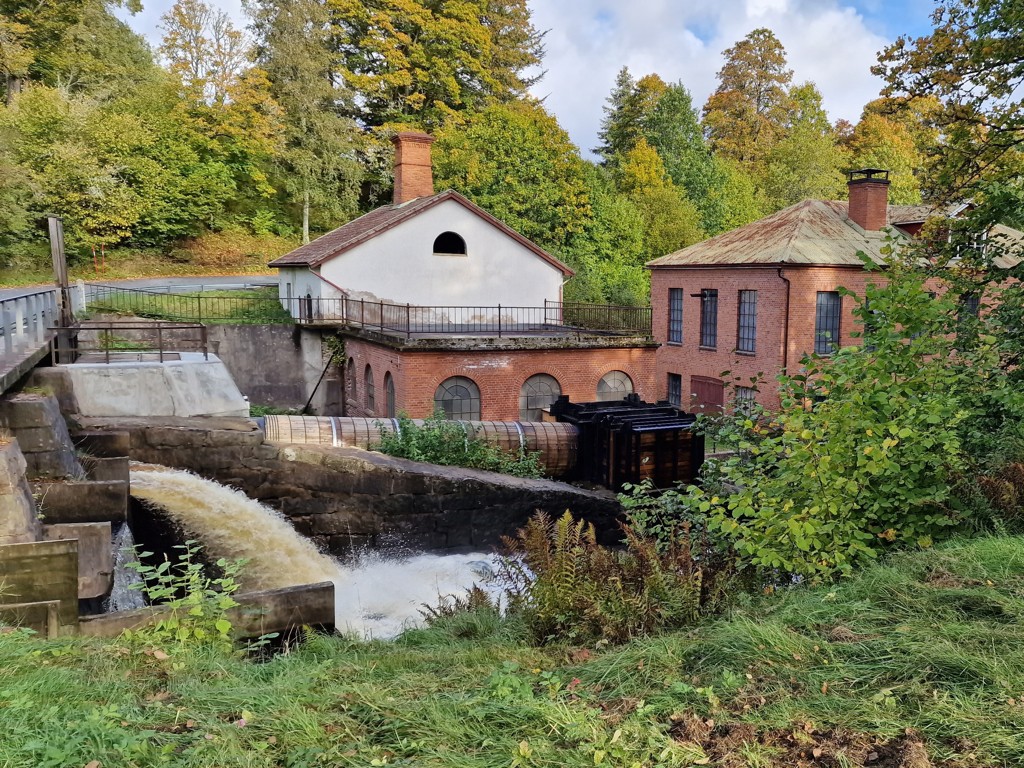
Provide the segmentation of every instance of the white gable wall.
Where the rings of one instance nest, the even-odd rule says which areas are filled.
[[[513,306],[540,307],[547,300],[556,301],[561,299],[562,272],[527,248],[455,201],[447,200],[326,262],[321,267],[321,274],[329,281],[347,291],[370,294],[381,301],[424,306]],[[435,255],[432,250],[435,238],[446,230],[459,234],[466,242],[467,256]]]

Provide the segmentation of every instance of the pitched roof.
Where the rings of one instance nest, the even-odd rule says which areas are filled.
[[[454,190],[449,190],[431,196],[418,198],[401,204],[380,207],[268,263],[270,267],[294,267],[299,266],[316,267],[360,244],[445,201],[451,200],[461,205],[507,235],[568,276],[575,274],[568,266]]]
[[[882,263],[882,249],[891,233],[865,230],[848,219],[848,204],[844,201],[806,200],[758,220],[649,262],[648,267],[715,265],[811,265],[862,266],[857,254],[861,250],[875,261]],[[893,214],[902,215],[904,206],[890,206],[889,215],[891,223]],[[904,240],[905,235],[895,229],[890,236]]]
[[[758,220],[646,263],[650,268],[722,265],[779,265],[863,266],[857,252],[862,251],[877,264],[885,264],[882,248],[910,239],[898,226],[922,222],[932,215],[955,216],[970,204],[957,204],[940,211],[925,205],[889,205],[887,211],[888,227],[886,231],[867,231],[849,219],[847,201],[807,200]],[[1023,233],[1001,225],[993,228],[991,234],[1000,236],[1012,243],[1024,243]],[[1004,256],[996,259],[996,266],[1005,267],[1017,263],[1017,258]]]

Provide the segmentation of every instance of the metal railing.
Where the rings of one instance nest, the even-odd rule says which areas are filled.
[[[203,290],[185,293],[173,293],[166,289],[134,289],[92,284],[88,288],[88,310],[181,322],[256,324],[291,323],[292,318],[277,296],[277,288],[262,286],[251,288],[225,290],[213,287],[209,291]]]
[[[0,335],[2,342],[0,353],[5,356],[11,356],[43,347],[47,344],[52,336],[49,331],[50,326],[59,321],[59,311],[56,289],[49,289],[11,298],[0,300]]]
[[[118,322],[90,322],[71,329],[55,327],[50,330],[59,334],[66,331],[75,331],[67,334],[67,343],[53,350],[53,363],[57,365],[78,362],[105,362],[143,361],[164,362],[168,359],[175,359],[174,354],[182,352],[196,352],[208,359],[208,341],[207,326],[199,323],[157,321],[146,323]]]
[[[122,313],[167,320],[209,323],[290,323],[346,326],[406,337],[439,335],[492,336],[500,337],[562,334],[566,333],[623,336],[651,336],[651,308],[547,301],[542,307],[441,305],[426,306],[340,297],[319,298],[309,297],[280,298],[267,289],[244,296],[223,295],[220,291],[211,293],[175,294],[165,292],[93,285],[90,289],[89,309]]]

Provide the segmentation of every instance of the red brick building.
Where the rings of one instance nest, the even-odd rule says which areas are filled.
[[[270,263],[280,269],[281,302],[303,325],[337,329],[345,343],[342,415],[395,417],[400,412],[419,419],[441,409],[449,418],[473,420],[541,420],[541,410],[563,394],[574,401],[617,400],[634,391],[647,400],[655,395],[655,343],[651,337],[651,309],[568,304],[562,301],[562,284],[574,273],[558,260],[453,190],[434,194],[430,155],[431,136],[404,132],[396,135],[394,202],[365,215]]]
[[[917,234],[929,213],[928,207],[888,205],[888,172],[872,169],[850,173],[849,202],[807,200],[762,219],[650,262],[654,335],[659,343],[656,368],[656,396],[686,407],[720,410],[732,396],[726,394],[726,385],[736,383],[735,398],[756,400],[771,409],[779,406],[776,376],[810,353],[829,355],[837,348],[860,342],[850,334],[858,330],[853,298],[838,293],[840,286],[860,295],[871,274],[864,270],[858,251],[880,263],[884,246],[898,244]],[[756,391],[748,384],[753,376],[763,379]],[[722,380],[725,371],[730,372],[729,381]]]

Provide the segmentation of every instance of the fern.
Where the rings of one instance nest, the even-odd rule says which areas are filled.
[[[690,531],[685,527],[665,545],[654,538],[641,536],[628,526],[623,527],[625,549],[612,549],[598,544],[594,527],[567,512],[553,522],[548,515],[538,511],[514,537],[505,539],[507,554],[501,571],[510,609],[522,613],[535,637],[542,642],[556,640],[624,642],[632,638],[691,624],[704,615],[721,607],[731,570],[710,563],[698,563],[692,555]]]

